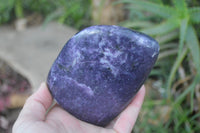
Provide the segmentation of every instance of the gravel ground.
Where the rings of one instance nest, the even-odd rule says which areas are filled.
[[[18,115],[26,99],[30,93],[31,91],[31,86],[28,80],[24,77],[9,66],[6,62],[1,59],[0,60],[0,133],[11,133],[12,126]]]

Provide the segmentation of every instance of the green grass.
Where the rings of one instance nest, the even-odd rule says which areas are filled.
[[[141,132],[150,133],[154,132],[193,133],[200,132],[200,119],[196,118],[199,116],[200,110],[195,110],[194,107],[199,109],[200,102],[195,93],[199,93],[197,88],[200,83],[200,45],[199,40],[200,36],[199,32],[200,22],[200,2],[195,1],[177,0],[166,1],[158,0],[121,0],[116,3],[123,3],[127,4],[127,8],[133,16],[132,15],[128,21],[122,23],[123,26],[139,30],[147,34],[152,36],[159,41],[160,47],[160,54],[157,62],[151,73],[151,77],[161,80],[163,84],[158,89],[165,88],[160,99],[163,103],[154,105],[155,101],[152,96],[143,106],[145,114],[136,126],[135,132]],[[163,121],[162,114],[159,110],[162,110],[163,106],[171,108],[167,121]],[[149,106],[150,102],[153,106]]]
[[[63,0],[14,0],[0,0],[0,24],[5,24],[13,21],[20,18],[23,18],[30,15],[30,14],[37,13],[41,15],[42,15],[45,20],[44,22],[45,24],[51,21],[58,21],[59,23],[66,24],[75,28],[80,29],[82,28],[90,25],[91,15],[90,16],[91,9],[90,4],[91,6],[91,0],[83,0],[85,1],[79,0],[67,0],[69,1]]]

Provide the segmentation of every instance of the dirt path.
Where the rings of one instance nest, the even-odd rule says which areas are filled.
[[[29,81],[34,89],[37,88],[42,81],[45,81],[49,70],[53,62],[64,45],[70,37],[74,35],[77,31],[69,27],[64,26],[56,23],[51,23],[46,26],[47,27],[40,26],[28,28],[26,30],[18,32],[12,28],[10,27],[0,27],[0,58],[2,58],[17,71],[26,77]]]

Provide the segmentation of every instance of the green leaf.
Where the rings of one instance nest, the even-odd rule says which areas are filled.
[[[192,89],[190,95],[190,107],[191,109],[189,110],[193,111],[194,107],[194,93],[195,91],[194,90],[196,89]],[[196,86],[196,85],[195,84],[195,86]],[[195,88],[195,87],[194,86],[194,88]]]
[[[166,50],[169,49],[177,49],[177,43],[165,43],[167,44],[160,45],[160,51]]]
[[[186,47],[181,53],[182,54],[178,55],[173,66],[171,71],[170,72],[170,73],[167,84],[168,93],[168,97],[170,100],[171,96],[171,86],[178,68],[187,54],[188,50]]]
[[[187,94],[191,92],[200,81],[200,69],[197,73],[197,74],[194,79],[191,85],[182,93],[181,94],[176,100],[175,99],[174,105],[180,104],[184,99],[187,95]]]
[[[14,7],[15,3],[15,0],[9,0],[3,1],[5,0],[0,0],[0,14],[1,12],[0,17],[3,12],[4,11],[9,9],[9,10]]]
[[[171,50],[166,50],[162,52],[159,53],[158,60],[168,57],[172,55],[178,54],[177,53],[178,50],[176,49],[169,49]]]
[[[188,24],[188,19],[184,19],[181,21],[180,28],[179,41],[179,48],[178,55],[180,55],[183,49],[183,47],[184,43],[187,30]]]
[[[163,1],[161,0],[150,0],[155,3],[163,4]]]
[[[150,35],[159,35],[168,33],[174,30],[179,27],[179,22],[177,20],[173,19],[170,19],[158,25],[151,28],[141,30],[143,31],[141,32],[143,32]]]
[[[132,29],[137,28],[145,28],[150,27],[154,24],[153,23],[146,21],[138,21],[132,22],[134,21],[129,21],[127,22],[122,23],[119,25],[123,25],[125,27],[130,28],[134,28]]]
[[[53,12],[48,15],[47,16],[44,21],[43,24],[43,26],[46,26],[46,24],[53,20],[57,19],[57,17],[58,19],[60,15],[61,16],[63,12],[62,9],[59,9]]]
[[[154,69],[150,72],[149,76],[154,76],[158,75],[159,77],[160,73],[162,73],[162,70],[158,69]]]
[[[11,19],[12,14],[12,10],[15,6],[15,1],[13,0],[5,0],[7,1],[3,0],[0,0],[0,24],[4,23],[8,21],[9,21],[10,17]]]
[[[187,10],[187,5],[185,0],[172,0],[173,3],[176,8],[176,9],[181,10]]]
[[[137,9],[132,7],[133,6],[129,7],[131,6],[125,6],[124,9],[129,11],[129,12],[128,16],[129,20],[141,20],[141,21],[149,19],[148,18],[148,17],[144,15],[144,13]]]
[[[24,16],[23,9],[22,0],[16,0],[15,3],[15,14],[17,18],[23,18]]]
[[[125,3],[132,4],[133,7],[140,9],[144,11],[150,12],[160,16],[160,17],[167,18],[171,17],[171,15],[175,12],[174,8],[167,6],[161,5],[163,4],[158,4],[151,2],[146,1],[132,0],[121,0],[117,2],[114,3]]]
[[[188,116],[190,112],[187,110],[183,110],[181,105],[177,104],[179,105],[177,105],[173,108],[176,108],[175,112],[177,113],[176,116],[177,118],[178,116],[178,120],[175,125],[175,130],[179,131],[178,130],[182,127],[180,126],[184,124],[185,125],[185,129],[184,130],[188,133],[193,133],[191,124],[189,122],[189,118],[188,117],[190,116]]]
[[[173,3],[175,7],[176,11],[174,16],[175,16],[180,19],[182,19],[189,18],[189,14],[186,1],[184,0],[173,0]]]
[[[173,40],[178,38],[179,33],[176,29],[176,31],[169,32],[165,34],[156,36],[156,38],[155,38],[159,43],[160,44],[165,44],[163,43],[169,42]]]
[[[190,18],[192,23],[200,23],[200,7],[194,7],[189,9]]]
[[[200,112],[197,113],[191,117],[190,121],[194,121],[196,118],[200,118]]]
[[[200,67],[200,51],[198,38],[194,28],[190,25],[189,27],[188,25],[188,28],[186,36],[186,43],[188,47],[189,48],[192,55],[193,60],[196,68],[198,70]]]
[[[63,23],[64,23],[65,20],[69,17],[70,17],[71,14],[75,14],[72,16],[76,17],[76,15],[78,15],[73,13],[75,12],[79,9],[80,9],[79,5],[77,4],[72,4],[74,5],[70,8],[63,7],[65,8],[64,11],[65,11],[63,15],[59,17],[61,18],[58,19],[58,22]],[[75,18],[74,17],[74,19],[75,19]]]

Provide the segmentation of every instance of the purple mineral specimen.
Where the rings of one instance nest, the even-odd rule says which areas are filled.
[[[125,28],[117,26],[112,26],[100,25],[98,26],[91,26],[81,31],[72,37],[65,45],[50,69],[47,80],[47,84],[50,91],[54,98],[56,99],[57,103],[67,111],[79,119],[99,126],[105,126],[121,112],[125,109],[132,99],[136,94],[146,79],[152,68],[156,60],[159,53],[159,45],[155,40],[148,36],[138,32]]]

